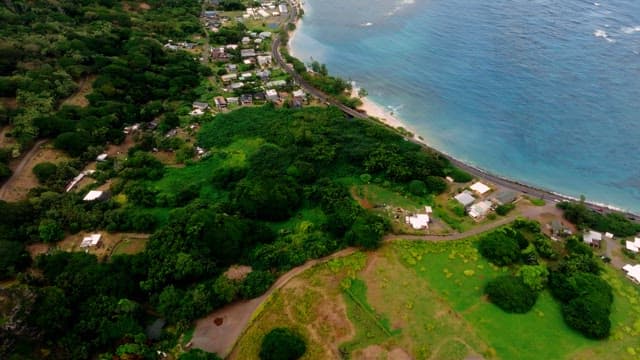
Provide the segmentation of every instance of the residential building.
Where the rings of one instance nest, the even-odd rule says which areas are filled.
[[[252,105],[253,103],[253,98],[251,94],[242,94],[240,97],[240,101],[242,105]]]
[[[430,221],[429,215],[427,214],[416,214],[414,215],[405,217],[406,222],[412,226],[412,228],[417,230],[422,229],[428,229],[428,225]]]
[[[480,195],[482,195],[490,191],[491,190],[490,187],[489,187],[481,182],[476,182],[470,186],[470,189],[474,191]]]
[[[101,234],[97,233],[96,234],[92,234],[83,238],[82,242],[81,240],[80,248],[85,249],[92,247],[99,247],[101,244]]]
[[[596,247],[600,247],[600,244],[602,240],[602,233],[591,230],[589,230],[589,231],[583,234],[583,241],[591,246]]]
[[[492,203],[489,201],[485,200],[477,203],[470,206],[468,213],[472,218],[477,219],[481,218],[487,215],[491,209]]]
[[[459,194],[454,197],[454,199],[458,201],[461,205],[465,207],[465,208],[472,204],[475,200],[475,199],[471,193],[467,190],[465,190]]]
[[[84,196],[83,201],[89,201],[102,200],[106,198],[106,193],[102,191],[92,190],[91,190]]]
[[[214,98],[214,101],[218,109],[223,109],[227,107],[227,103],[224,97],[219,96]]]
[[[266,91],[266,100],[271,101],[277,101],[279,100],[279,96],[276,90],[274,89],[269,89],[267,90]]]

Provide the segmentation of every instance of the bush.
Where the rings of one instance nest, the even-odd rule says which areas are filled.
[[[427,192],[427,187],[423,181],[419,180],[413,180],[409,183],[408,188],[409,192],[414,195],[418,196],[425,195]]]
[[[294,360],[300,358],[306,351],[306,344],[303,338],[298,334],[292,330],[287,328],[275,328],[268,333],[263,339],[259,356],[261,360]]]
[[[470,174],[458,168],[453,168],[451,169],[450,169],[447,175],[451,177],[455,182],[459,183],[463,183],[470,182],[473,178]]]
[[[481,238],[478,247],[481,254],[490,261],[495,264],[501,266],[509,265],[518,261],[520,257],[520,249],[517,239],[507,235],[505,229],[500,229],[486,235]]]
[[[504,204],[496,207],[496,210],[495,210],[498,215],[504,216],[506,215],[515,208],[515,204]]]
[[[50,162],[42,162],[35,165],[32,171],[40,183],[43,184],[48,180],[55,175],[58,169],[56,165]]]
[[[505,311],[511,313],[526,313],[534,306],[537,299],[537,293],[525,284],[520,277],[505,275],[497,278],[489,282],[485,288],[485,294],[489,296],[490,301]]]
[[[247,299],[251,299],[256,297],[265,293],[274,282],[276,278],[271,272],[265,271],[261,271],[257,270],[249,273],[242,283],[240,290],[240,294],[243,298]]]
[[[608,337],[610,333],[611,323],[609,318],[610,310],[610,305],[602,303],[598,297],[590,296],[582,296],[572,300],[567,304],[562,307],[562,314],[567,325],[580,332],[588,338],[601,339]]]

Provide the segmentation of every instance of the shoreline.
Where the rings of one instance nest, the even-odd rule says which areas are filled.
[[[477,166],[467,162],[462,161],[443,151],[435,148],[425,142],[424,137],[419,134],[403,120],[396,115],[386,111],[384,106],[367,97],[360,98],[363,104],[357,108],[364,113],[368,117],[372,117],[380,121],[382,124],[397,130],[401,128],[411,133],[413,137],[409,138],[402,134],[406,139],[437,153],[449,160],[451,164],[469,173],[480,180],[484,180],[509,189],[520,192],[528,196],[534,196],[542,199],[556,202],[565,201],[581,201],[577,197],[564,194],[535,185],[528,184],[524,181],[512,179],[502,175],[492,173]],[[583,202],[593,210],[599,212],[613,211],[622,213],[632,220],[640,221],[640,213],[635,213],[629,210],[623,209],[610,204],[586,200]],[[289,40],[285,45],[291,56],[296,57],[290,45],[296,35],[301,21],[301,17],[296,17],[293,22],[296,26],[294,30],[289,32]],[[301,9],[304,13],[304,3],[299,0],[290,0],[289,4],[297,9]],[[357,90],[354,85],[354,94],[357,94]]]

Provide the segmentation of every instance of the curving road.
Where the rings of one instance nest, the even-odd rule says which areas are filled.
[[[455,166],[471,174],[475,177],[485,179],[494,184],[499,186],[535,197],[554,202],[573,201],[576,199],[505,178],[485,171],[458,160],[449,155],[429,146],[415,138],[404,138],[407,140],[415,143],[447,159]],[[306,81],[293,69],[288,66],[282,57],[280,52],[281,42],[279,37],[275,37],[272,46],[272,57],[282,69],[292,76],[298,85],[308,93],[329,105],[335,106],[350,117],[373,121],[370,117],[365,114],[346,106],[314,87]],[[290,2],[291,10],[285,24],[294,24],[297,19],[297,8],[294,4]],[[600,212],[611,212],[614,210],[592,203],[586,202],[586,205],[593,210]],[[628,212],[623,212],[626,217],[635,221],[640,221],[640,216],[636,214]]]
[[[16,168],[13,172],[11,176],[0,188],[0,200],[5,200],[6,192],[7,190],[12,188],[15,181],[19,174],[23,171],[25,167],[37,153],[41,147],[47,140],[43,139],[36,142],[32,148],[24,156]]]

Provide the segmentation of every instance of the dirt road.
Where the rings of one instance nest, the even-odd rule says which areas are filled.
[[[7,190],[12,188],[16,179],[18,178],[20,173],[25,170],[25,167],[39,151],[41,147],[47,140],[39,140],[23,157],[18,165],[13,172],[12,176],[0,187],[0,200],[5,200]]]
[[[329,256],[319,259],[309,261],[304,264],[293,269],[281,276],[266,293],[259,297],[246,301],[235,302],[212,313],[206,317],[197,321],[195,331],[192,340],[192,346],[209,352],[213,352],[224,358],[230,353],[234,345],[248,325],[253,315],[260,305],[275,291],[281,288],[285,285],[293,278],[310,268],[314,266],[336,258],[347,256],[358,250],[355,248],[346,248]]]

